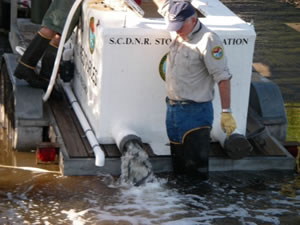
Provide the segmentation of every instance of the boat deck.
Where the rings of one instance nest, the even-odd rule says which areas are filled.
[[[64,175],[97,175],[105,173],[116,175],[120,174],[120,160],[121,154],[116,145],[100,145],[104,151],[106,156],[105,167],[95,167],[95,160],[92,149],[88,142],[70,105],[65,97],[58,99],[51,98],[48,103],[52,116],[52,125],[55,132],[57,141],[60,146],[60,166],[61,170]],[[211,143],[212,148],[210,154],[210,171],[257,170],[293,170],[295,167],[295,160],[277,140],[271,136],[266,136],[264,143],[261,144],[253,143],[254,148],[250,156],[239,160],[233,160],[228,157],[225,152],[218,143]],[[25,45],[30,40],[29,36],[34,34],[39,28],[39,26],[31,23],[28,19],[17,19],[17,25],[11,31],[10,36],[12,48],[18,45]],[[149,145],[145,144],[145,148],[148,154],[155,173],[172,171],[171,161],[170,156],[158,156],[154,154]],[[248,118],[248,128],[247,132],[251,132],[259,129],[260,125],[254,119]]]

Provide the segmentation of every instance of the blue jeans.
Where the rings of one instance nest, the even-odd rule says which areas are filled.
[[[167,98],[166,102],[167,106],[166,121],[167,132],[170,142],[173,143],[182,144],[184,141],[184,137],[191,131],[203,127],[212,127],[213,119],[213,111],[212,102],[205,102],[201,103],[191,102],[182,102],[178,101],[171,104]]]

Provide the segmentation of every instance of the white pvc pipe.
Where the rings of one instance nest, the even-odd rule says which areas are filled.
[[[94,152],[95,156],[95,165],[100,167],[104,166],[105,160],[105,156],[103,151],[100,146],[84,114],[82,111],[80,106],[73,92],[69,83],[65,83],[61,86],[63,86],[64,90],[67,95],[70,102],[77,117],[78,118],[84,132],[87,137],[90,144]]]
[[[52,91],[55,84],[57,73],[60,62],[63,49],[68,32],[71,21],[74,15],[74,14],[82,1],[83,0],[76,0],[73,5],[69,13],[66,21],[64,27],[60,41],[59,46],[57,53],[57,55],[55,61],[54,66],[50,80],[47,90],[44,96],[43,95],[43,100],[45,103],[48,99]]]
[[[132,135],[138,137],[138,135],[132,130],[120,123],[116,123],[112,128],[112,135],[115,142],[118,148],[122,151],[121,147],[121,143],[124,138]]]

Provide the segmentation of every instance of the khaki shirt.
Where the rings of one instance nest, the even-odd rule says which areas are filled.
[[[221,39],[212,31],[198,21],[192,32],[188,36],[187,40],[181,40],[181,38],[177,36],[172,42],[170,46],[170,51],[167,58],[166,79],[166,85],[168,98],[174,100],[191,100],[197,102],[204,102],[211,101],[214,96],[214,85],[222,80],[227,80],[231,78],[231,75],[228,68],[223,45]],[[168,15],[164,12],[162,12],[163,7],[159,12],[164,16]]]

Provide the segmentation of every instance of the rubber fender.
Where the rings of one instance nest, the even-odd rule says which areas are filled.
[[[260,80],[254,81],[251,82],[250,95],[249,105],[256,111],[265,125],[283,124],[287,123],[283,99],[279,88],[276,84],[265,78],[260,78]]]

